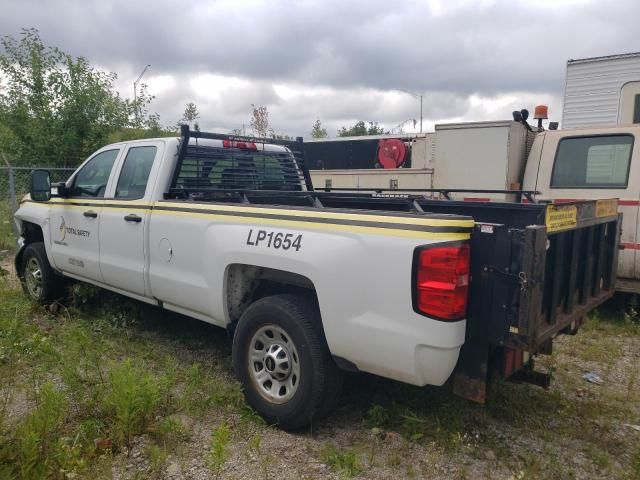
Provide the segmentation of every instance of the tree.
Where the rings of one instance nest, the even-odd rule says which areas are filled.
[[[318,118],[315,123],[313,125],[311,133],[312,138],[327,138],[328,136],[327,129],[322,127],[321,121]]]
[[[121,98],[114,86],[116,74],[97,70],[83,57],[73,57],[54,47],[48,47],[42,41],[36,29],[23,29],[18,39],[6,35],[0,41],[0,76],[4,81],[4,87],[0,92],[0,150],[7,154],[14,164],[31,165],[77,165],[91,153],[108,142],[110,134],[128,129],[159,127],[158,115],[149,115],[147,108],[153,97],[147,94],[144,84],[135,103]],[[136,103],[142,115],[136,117]]]
[[[181,119],[178,123],[178,125],[187,124],[192,127],[194,123],[200,116],[196,103],[190,102],[186,104],[185,109],[183,115]],[[200,130],[196,121],[195,125],[197,130]]]
[[[287,134],[282,134],[276,133],[272,131],[271,134],[271,138],[275,139],[276,140],[293,140],[295,139],[291,136]]]
[[[369,127],[366,126],[364,121],[359,121],[349,128],[343,126],[338,132],[338,137],[358,136],[375,135],[379,135],[389,133],[388,131],[385,131],[383,127],[379,126],[377,122],[369,122]]]
[[[252,108],[252,117],[250,122],[250,126],[255,136],[266,138],[273,133],[273,129],[270,127],[269,118],[269,113],[266,106],[257,106],[257,107],[253,104],[251,104]]]

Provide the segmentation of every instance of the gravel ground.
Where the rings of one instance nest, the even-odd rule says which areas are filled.
[[[539,368],[553,371],[554,379],[549,390],[523,384],[502,383],[495,385],[488,406],[479,406],[454,397],[441,388],[418,388],[366,375],[350,375],[338,408],[331,416],[302,432],[288,433],[266,425],[244,408],[217,408],[200,414],[176,413],[171,417],[183,427],[180,438],[161,445],[161,458],[153,458],[149,449],[158,442],[149,434],[134,437],[130,448],[97,457],[91,478],[241,479],[358,478],[367,479],[412,478],[480,478],[503,479],[542,478],[640,478],[640,330],[619,321],[612,325],[601,321],[588,324],[577,336],[557,338],[553,355],[539,358]],[[223,330],[185,318],[151,309],[133,333],[162,354],[174,356],[179,365],[202,364],[204,373],[214,371],[223,390],[233,384],[228,343]],[[207,462],[212,432],[223,423],[230,426],[231,437],[226,449],[229,454],[216,473]],[[589,371],[602,376],[603,385],[590,384],[581,377]],[[12,272],[12,267],[6,258],[1,267]],[[16,411],[24,408],[18,400]],[[69,473],[66,478],[80,478]]]
[[[239,414],[208,417],[179,417],[191,434],[168,459],[158,478],[212,479],[204,458],[212,431],[222,420],[232,426],[231,456],[220,471],[220,478],[238,479],[361,478],[366,479],[415,478],[480,478],[503,479],[538,478],[640,478],[636,461],[631,456],[640,452],[640,432],[630,425],[640,425],[640,336],[614,331],[587,330],[574,337],[561,337],[556,340],[554,355],[540,358],[540,369],[553,369],[554,379],[549,391],[530,385],[508,383],[495,386],[494,405],[478,406],[459,399],[439,388],[417,388],[367,375],[351,375],[339,406],[331,416],[304,432],[289,433],[254,422],[248,422]],[[183,361],[212,362],[211,352],[188,348],[180,341],[172,341],[163,334],[153,341],[170,343]],[[142,453],[135,462],[122,456],[114,460],[114,478],[134,478],[145,464]],[[616,357],[584,360],[584,346],[604,344],[616,353]],[[327,457],[327,449],[356,457],[356,468],[345,467]],[[229,361],[223,332],[203,326],[222,352],[223,363]],[[594,385],[581,378],[586,372],[597,372],[603,379],[603,385]],[[376,408],[389,418],[377,422],[372,414]],[[260,438],[260,448],[252,447],[251,441]],[[137,446],[142,450],[146,438],[140,437]],[[452,424],[437,425],[453,417]]]

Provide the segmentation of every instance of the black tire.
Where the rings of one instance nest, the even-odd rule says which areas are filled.
[[[312,299],[304,296],[286,294],[262,298],[247,308],[240,319],[234,333],[232,354],[235,373],[243,386],[245,398],[251,407],[264,417],[268,423],[278,425],[287,430],[294,430],[310,424],[313,420],[327,413],[338,398],[343,374],[331,357],[323,332],[317,303]],[[256,371],[268,374],[268,360],[254,362],[249,359],[250,349],[254,352],[267,352],[269,345],[263,345],[263,350],[259,349],[261,342],[257,339],[261,332],[268,332],[272,327],[285,334],[284,346],[288,355],[282,358],[296,358],[296,367],[300,374],[295,388],[289,391],[290,398],[279,402],[265,390],[264,386],[270,383],[268,378],[261,386]],[[288,361],[290,371],[288,379],[294,380],[293,363]],[[280,340],[276,331],[276,341],[272,346]],[[272,376],[273,381],[278,385],[277,379]]]
[[[40,304],[47,304],[57,300],[61,296],[64,279],[55,273],[50,264],[47,257],[43,242],[35,242],[26,246],[22,256],[19,273],[19,275],[24,292],[31,300]],[[39,288],[35,288],[32,280],[28,276],[35,278],[34,272],[31,270],[37,265],[39,272]]]

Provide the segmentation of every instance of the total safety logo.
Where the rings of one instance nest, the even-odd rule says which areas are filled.
[[[66,223],[64,217],[60,217],[60,227],[59,225],[60,238],[59,240],[63,243],[66,237]]]
[[[59,231],[59,240],[54,241],[56,244],[67,245],[65,241],[68,235],[71,235],[82,238],[89,238],[91,233],[89,230],[79,229],[73,227],[67,226],[65,218],[61,215],[58,229]]]

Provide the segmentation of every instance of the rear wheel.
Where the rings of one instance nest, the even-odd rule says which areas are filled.
[[[333,362],[323,334],[317,304],[312,300],[300,295],[277,295],[258,300],[244,312],[235,331],[233,345],[233,361],[236,374],[243,385],[247,403],[270,423],[277,424],[286,429],[295,429],[307,425],[315,418],[327,413],[329,403],[333,403],[337,396],[343,374]]]
[[[60,296],[62,279],[52,269],[47,258],[45,248],[43,242],[37,242],[27,245],[22,255],[21,267],[19,273],[20,280],[24,291],[30,299],[38,303],[43,304],[49,303],[57,299]]]

